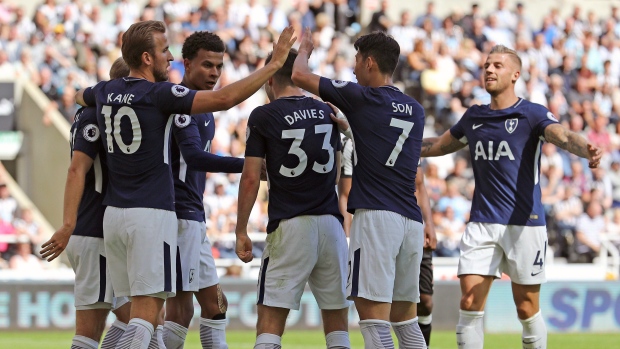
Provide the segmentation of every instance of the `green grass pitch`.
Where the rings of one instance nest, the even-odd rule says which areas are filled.
[[[69,349],[73,332],[49,332],[45,331],[35,332],[16,332],[0,331],[0,349]],[[564,349],[617,348],[620,341],[620,333],[596,334],[572,333],[568,334],[549,334],[548,349]],[[283,349],[324,349],[325,345],[322,333],[314,331],[287,331],[283,339]],[[520,334],[489,334],[485,335],[485,349],[521,349]],[[252,349],[254,342],[254,333],[250,331],[228,331],[227,338],[229,349]],[[431,349],[456,349],[455,334],[449,331],[433,331],[431,342]],[[201,349],[198,332],[194,330],[189,333],[185,349]],[[361,335],[358,330],[354,329],[351,334],[352,348],[363,348],[363,343]]]

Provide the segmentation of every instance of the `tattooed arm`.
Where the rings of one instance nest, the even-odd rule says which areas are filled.
[[[422,142],[422,146],[421,157],[431,157],[445,155],[459,150],[463,148],[467,145],[456,139],[451,133],[448,129],[444,134],[439,137],[424,138]]]
[[[547,141],[553,144],[578,156],[588,159],[590,168],[594,168],[598,167],[602,154],[600,149],[588,143],[586,139],[578,134],[567,129],[559,124],[551,124],[544,129],[544,136]]]

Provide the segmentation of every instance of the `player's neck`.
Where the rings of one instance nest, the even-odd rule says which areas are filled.
[[[284,97],[299,96],[304,96],[304,95],[301,89],[295,86],[287,86],[282,88],[278,88],[274,86],[273,92],[274,94],[274,98],[277,99]]]
[[[375,88],[383,86],[391,86],[394,84],[390,75],[377,74],[377,75],[372,77],[369,82],[367,86],[367,87],[371,87]]]
[[[153,74],[147,69],[135,69],[131,68],[128,77],[139,78],[144,79],[151,82],[155,82],[155,78]]]
[[[188,80],[185,74],[182,80],[181,84],[192,90],[200,90],[199,88],[192,83],[191,82],[189,79]]]
[[[510,89],[500,94],[495,96],[491,96],[491,101],[490,108],[493,110],[500,110],[508,108],[516,104],[519,99],[514,92],[514,90]]]

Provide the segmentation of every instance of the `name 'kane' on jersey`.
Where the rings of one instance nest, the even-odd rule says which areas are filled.
[[[294,96],[280,98],[266,105],[256,108],[248,119],[246,157],[255,157],[266,158],[269,183],[268,227],[266,232],[271,233],[278,227],[280,220],[305,215],[333,215],[342,222],[343,218],[339,211],[335,187],[337,174],[336,153],[341,148],[339,132],[328,115],[333,111],[326,104],[308,97]]]
[[[556,118],[545,107],[520,98],[514,106],[500,110],[492,110],[489,105],[475,106],[470,107],[461,119],[450,130],[452,136],[469,146],[477,186],[474,192],[470,217],[471,222],[495,223],[508,225],[537,226],[545,226],[545,215],[541,200],[541,189],[539,184],[541,147],[544,140],[544,130],[548,125],[557,123]]]
[[[96,108],[92,107],[86,107],[79,110],[76,114],[75,120],[71,127],[70,138],[71,156],[73,157],[75,151],[80,151],[93,159],[93,164],[85,176],[84,188],[78,211],[77,220],[73,235],[90,237],[103,238],[103,219],[105,208],[102,203],[108,180],[107,175],[107,170],[105,164],[105,155],[100,138],[100,131],[97,123]]]
[[[165,131],[170,129],[167,124],[173,122],[173,114],[190,114],[194,96],[196,92],[185,87],[166,82],[153,83],[141,78],[128,77],[99,83],[93,87],[84,90],[84,101],[91,106],[97,105],[98,122],[107,156],[107,162],[109,174],[109,185],[104,201],[105,205],[121,208],[150,208],[174,211],[174,195],[172,175],[170,165],[170,135]]]
[[[420,155],[425,116],[423,107],[414,99],[404,94],[394,86],[365,87],[355,83],[321,78],[319,88],[320,97],[338,106],[347,117],[354,137],[355,154],[357,161],[354,165],[351,189],[348,202],[348,211],[353,214],[356,209],[387,210],[422,223],[422,215],[415,196],[415,179]]]

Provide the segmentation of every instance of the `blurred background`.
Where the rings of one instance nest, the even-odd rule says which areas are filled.
[[[600,0],[497,1],[327,0],[262,1],[258,0],[139,0],[38,0],[22,1],[0,0],[0,329],[71,329],[73,325],[73,273],[65,259],[50,264],[39,259],[39,247],[61,223],[64,186],[69,160],[69,129],[78,106],[74,103],[74,92],[107,79],[111,63],[120,56],[122,33],[135,21],[155,19],[166,22],[173,61],[169,79],[177,84],[183,77],[181,49],[184,38],[198,29],[216,32],[227,45],[223,72],[216,89],[238,80],[261,66],[283,27],[293,25],[299,39],[304,26],[312,29],[315,48],[309,62],[316,73],[333,79],[356,81],[352,70],[355,52],[352,44],[358,36],[379,29],[392,35],[401,45],[400,61],[393,78],[396,86],[422,103],[426,111],[425,137],[441,134],[459,120],[469,106],[491,102],[482,84],[482,65],[492,45],[502,44],[517,50],[523,61],[522,75],[516,86],[517,95],[547,107],[564,125],[605,150],[601,168],[591,171],[586,162],[548,143],[543,146],[541,164],[542,199],[546,209],[549,246],[545,262],[549,281],[540,296],[549,331],[620,332],[620,256],[617,249],[620,245],[620,1]],[[459,289],[456,274],[460,239],[468,219],[474,185],[468,149],[448,156],[423,160],[422,166],[433,210],[433,218],[439,243],[434,255],[436,288],[434,327],[452,330],[458,318]],[[250,219],[256,262],[242,265],[233,251],[239,175],[208,174],[204,200],[207,226],[222,283],[232,305],[229,314],[231,328],[253,328],[255,321],[255,288],[267,221],[267,187],[263,185]],[[250,99],[226,111],[215,113],[217,127],[211,150],[219,155],[244,156],[246,122],[252,109],[267,102],[266,94],[261,90]],[[488,332],[521,332],[507,282],[497,282],[489,298],[484,323]],[[289,323],[298,328],[320,328],[319,312],[309,291],[304,297],[302,311],[292,313]],[[350,324],[356,325],[354,310]]]

